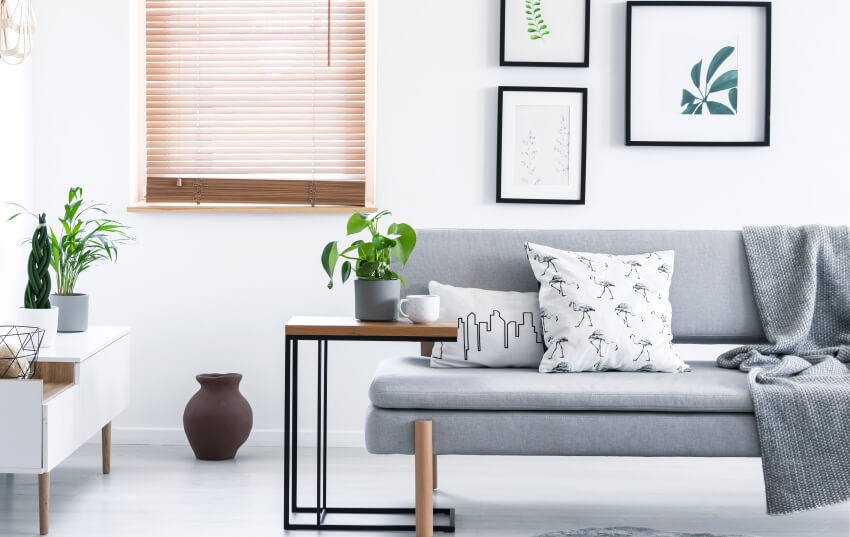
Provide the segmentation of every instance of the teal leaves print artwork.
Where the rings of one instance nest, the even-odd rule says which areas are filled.
[[[543,18],[541,8],[541,0],[525,0],[525,13],[528,26],[528,35],[531,40],[538,40],[543,38],[550,33],[548,27]]]
[[[705,73],[705,84],[701,85],[703,60],[701,60],[692,67],[690,74],[691,81],[696,90],[697,95],[687,89],[683,89],[680,105],[684,107],[682,114],[689,115],[702,115],[706,110],[708,114],[717,115],[733,115],[737,113],[737,100],[738,70],[734,69],[724,72],[715,78],[717,71],[735,50],[731,45],[722,48],[714,55]],[[730,106],[716,100],[722,91],[728,91],[727,96]],[[714,101],[708,98],[714,94]]]

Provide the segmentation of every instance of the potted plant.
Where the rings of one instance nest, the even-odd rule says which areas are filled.
[[[58,319],[58,332],[82,332],[88,329],[88,317],[89,295],[75,292],[76,283],[82,273],[99,262],[117,260],[118,246],[134,239],[127,232],[129,227],[109,218],[103,204],[87,202],[83,199],[83,191],[81,187],[71,187],[68,194],[68,201],[64,206],[64,215],[58,219],[61,226],[58,235],[51,227],[49,233],[51,254],[50,266],[53,270],[56,282],[56,293],[49,297],[50,303],[59,308]],[[19,213],[14,215],[10,219],[17,217]]]
[[[41,342],[41,347],[51,347],[55,340],[58,324],[59,309],[51,304],[49,299],[51,288],[51,282],[49,272],[52,254],[45,213],[38,215],[38,223],[30,241],[31,247],[27,268],[28,280],[24,295],[24,306],[19,310],[18,319],[18,324],[44,329],[44,335]]]
[[[367,230],[370,236],[368,240],[358,239],[340,251],[337,241],[329,242],[324,248],[321,258],[322,266],[330,278],[328,289],[334,288],[333,277],[337,263],[341,258],[340,271],[342,283],[346,282],[353,271],[356,276],[355,284],[355,315],[357,319],[369,321],[391,321],[397,319],[400,294],[400,284],[404,284],[403,278],[389,267],[394,258],[404,267],[416,244],[416,233],[410,225],[403,223],[391,223],[385,233],[379,232],[379,222],[382,217],[391,215],[390,211],[381,211],[373,215],[354,213],[347,222],[347,237]]]

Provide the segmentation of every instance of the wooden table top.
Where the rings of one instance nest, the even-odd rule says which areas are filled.
[[[414,340],[418,338],[434,340],[443,340],[454,341],[457,337],[458,326],[456,320],[447,320],[443,319],[427,324],[415,324],[408,320],[402,319],[395,321],[360,321],[352,317],[296,316],[289,319],[285,326],[286,336],[331,337],[347,337],[369,339],[399,339]]]

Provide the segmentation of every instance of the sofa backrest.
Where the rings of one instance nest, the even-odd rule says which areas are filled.
[[[671,290],[673,313],[672,329],[676,342],[715,343],[757,342],[765,339],[754,300],[741,231],[546,230],[425,229],[418,231],[417,246],[402,274],[408,282],[402,294],[425,294],[430,280],[452,285],[496,290],[537,291],[538,285],[527,260],[523,243],[528,241],[561,249],[584,252],[620,254],[632,254],[664,250],[675,250],[675,264]]]

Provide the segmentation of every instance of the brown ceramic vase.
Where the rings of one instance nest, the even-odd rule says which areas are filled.
[[[238,389],[243,375],[234,373],[227,374],[200,374],[195,377],[202,387],[189,401],[185,409],[183,417],[184,430],[193,451],[199,460],[225,460],[234,458],[238,450],[248,438],[253,424],[253,413],[250,405]]]

